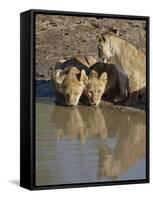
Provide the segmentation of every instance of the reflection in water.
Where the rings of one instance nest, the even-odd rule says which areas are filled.
[[[140,116],[136,116],[132,115],[134,116],[127,117],[127,123],[125,127],[123,122],[123,124],[122,125],[122,120],[118,130],[119,133],[116,146],[114,150],[113,151],[106,145],[101,147],[99,151],[99,176],[105,176],[110,177],[113,179],[117,179],[119,175],[125,172],[132,166],[138,162],[141,158],[145,157],[146,143],[145,138],[146,140],[146,136],[145,123],[140,123]]]
[[[80,139],[81,143],[84,144],[88,137],[89,138],[93,138],[95,137],[103,139],[107,138],[107,128],[106,126],[104,117],[99,108],[89,107],[91,108],[85,107],[54,107],[51,117],[51,123],[55,124],[60,125],[60,130],[57,131],[57,138],[60,139],[68,138],[69,139]]]
[[[42,100],[36,103],[36,184],[38,185],[75,183],[120,180],[145,179],[145,151],[146,137],[145,114],[131,114],[124,112],[114,110],[84,106],[70,107],[65,107],[52,105],[48,102]]]

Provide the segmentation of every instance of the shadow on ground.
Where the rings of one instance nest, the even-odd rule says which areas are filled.
[[[18,180],[10,180],[9,182],[14,185],[19,186],[20,186],[20,181]]]

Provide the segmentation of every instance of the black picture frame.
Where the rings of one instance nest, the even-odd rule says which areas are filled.
[[[110,14],[88,13],[77,12],[61,11],[34,10],[33,10],[29,10],[20,14],[20,186],[26,188],[30,190],[53,189],[62,188],[66,188],[85,187],[98,186],[119,185],[128,184],[149,183],[149,87],[149,43],[149,22],[150,18],[147,16],[140,16],[122,15]],[[147,105],[146,114],[146,179],[138,180],[121,181],[105,182],[97,182],[73,184],[51,185],[40,186],[36,186],[35,181],[35,146],[36,148],[35,139],[35,18],[36,14],[48,14],[74,16],[95,17],[100,17],[126,19],[137,19],[146,21],[146,53],[147,71],[146,75],[147,79],[147,100],[146,107]]]

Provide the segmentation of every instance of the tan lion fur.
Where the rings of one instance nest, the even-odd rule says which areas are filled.
[[[136,93],[146,87],[146,57],[144,53],[136,48],[133,44],[117,36],[113,33],[109,32],[111,33],[107,33],[100,35],[97,36],[98,42],[98,51],[99,57],[105,61],[106,62],[113,62],[113,63],[118,65],[127,73],[129,80],[129,86],[130,94],[134,93],[137,94],[139,93]]]

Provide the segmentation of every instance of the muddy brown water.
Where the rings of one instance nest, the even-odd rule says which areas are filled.
[[[145,179],[146,175],[146,151],[146,126],[145,113],[137,114],[101,107],[78,106],[72,107],[54,105],[50,97],[40,97],[36,99],[36,185],[53,185],[58,184],[81,183],[127,180]]]

